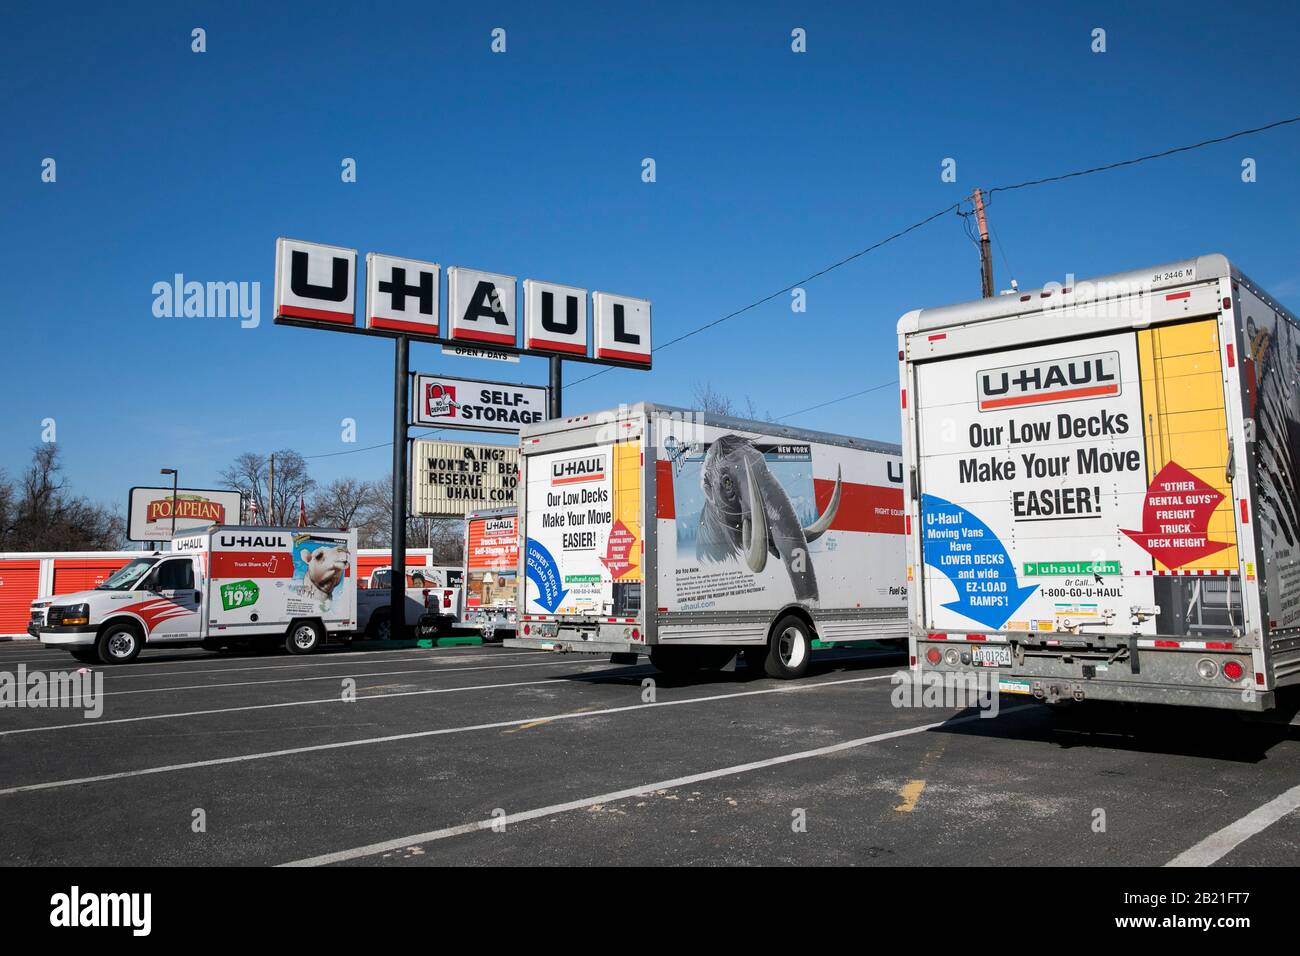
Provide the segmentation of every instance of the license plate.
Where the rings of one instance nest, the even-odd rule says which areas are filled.
[[[973,666],[990,667],[1011,667],[1011,647],[1004,645],[985,645],[972,647],[972,662]]]

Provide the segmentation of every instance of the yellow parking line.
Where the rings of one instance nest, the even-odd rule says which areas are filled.
[[[926,786],[926,780],[911,780],[898,792],[903,802],[894,808],[896,812],[912,812]]]
[[[503,731],[503,734],[509,734],[541,726],[552,722],[553,718],[544,718],[532,722],[523,724]],[[584,707],[576,709],[570,713],[580,713],[590,711],[594,707]]]

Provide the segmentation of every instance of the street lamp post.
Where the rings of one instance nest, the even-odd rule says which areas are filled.
[[[171,515],[171,535],[174,540],[176,533],[176,513],[178,505],[178,469],[168,468],[160,469],[160,474],[165,475],[171,475],[173,478],[173,491]]]

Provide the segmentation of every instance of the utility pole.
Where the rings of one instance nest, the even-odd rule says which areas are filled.
[[[982,191],[977,187],[972,195],[979,232],[979,245],[981,261],[981,282],[983,298],[992,298],[994,294],[993,276],[990,241],[986,218]]]
[[[266,518],[268,526],[276,526],[274,503],[274,455],[272,452],[270,459],[267,510]]]

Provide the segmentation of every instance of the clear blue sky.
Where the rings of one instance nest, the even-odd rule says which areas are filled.
[[[272,325],[273,241],[281,235],[650,297],[659,342],[779,289],[982,187],[1070,171],[1300,114],[1299,17],[1293,4],[1091,4],[1055,11],[988,5],[741,4],[703,11],[695,4],[340,4],[268,4],[129,4],[14,7],[0,37],[0,297],[5,333],[0,465],[17,474],[52,416],[74,489],[108,503],[124,503],[129,485],[156,482],[159,466],[180,467],[184,485],[207,486],[236,453],[290,447],[312,456],[376,444],[390,438],[392,348],[387,342]],[[1222,250],[1293,308],[1300,306],[1300,126],[1154,163],[998,197],[992,206],[997,284],[1029,287]],[[566,413],[644,399],[687,405],[698,381],[777,417],[896,377],[894,323],[906,310],[978,297],[978,257],[958,218],[951,216],[807,285],[808,313],[794,315],[785,296],[657,355],[653,373],[617,370],[565,391]],[[154,318],[152,286],[178,273],[197,281],[261,281],[262,325],[250,331],[233,319]],[[811,428],[897,440],[896,392],[891,387],[789,420]],[[545,365],[533,359],[513,367],[440,357],[432,346],[413,347],[414,369],[544,382]],[[386,448],[314,460],[315,478],[384,475],[391,454]],[[340,442],[342,418],[357,419],[357,445]],[[208,53],[191,53],[191,28],[206,28]],[[808,53],[790,52],[792,28],[807,29]],[[340,182],[342,158],[357,159],[358,183]],[[1258,182],[1241,183],[1241,158],[1257,159]],[[958,160],[958,183],[939,181],[944,157]],[[507,54],[489,52],[494,27],[507,30]],[[1108,53],[1090,52],[1092,28],[1106,29]],[[41,183],[42,158],[57,159],[57,183]],[[642,158],[657,160],[657,183],[641,182]],[[590,367],[568,365],[570,381]]]

